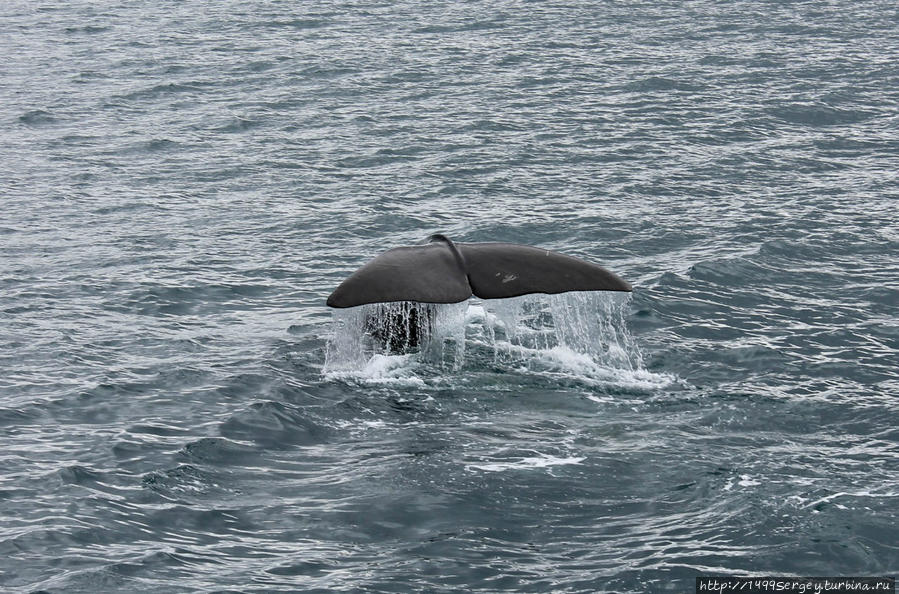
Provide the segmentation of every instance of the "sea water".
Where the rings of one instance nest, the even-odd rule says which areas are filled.
[[[200,2],[3,2],[0,16],[0,590],[15,592],[686,592],[699,575],[896,575],[899,510],[899,217],[899,13],[893,2],[575,2]],[[568,294],[443,306],[427,340],[403,353],[382,352],[352,311],[330,311],[323,302],[343,279],[384,249],[420,243],[436,231],[462,242],[502,241],[540,246],[602,264],[634,285],[633,296]]]

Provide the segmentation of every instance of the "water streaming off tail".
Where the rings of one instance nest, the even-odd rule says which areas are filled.
[[[566,354],[590,361],[592,365],[613,369],[633,371],[642,368],[642,359],[639,348],[627,329],[626,316],[630,295],[622,293],[596,292],[571,292],[555,295],[528,295],[510,299],[484,301],[483,340],[491,349],[495,362],[531,365],[548,354],[555,355]]]
[[[458,369],[463,365],[465,344],[465,314],[468,306],[467,302],[452,304],[428,304],[409,302],[393,302],[378,304],[369,304],[358,307],[334,310],[331,335],[329,339],[324,369],[325,373],[362,371],[374,360],[381,360],[385,357],[417,355],[426,362],[436,364],[443,368]]]
[[[427,304],[404,302],[365,305],[360,307],[335,310],[324,369],[325,373],[359,372],[381,376],[386,368],[394,368],[410,360],[446,370],[460,370],[466,363],[466,340],[481,353],[486,351],[494,363],[533,367],[547,360],[574,359],[581,368],[586,361],[591,366],[636,372],[642,367],[640,351],[626,328],[626,314],[629,295],[616,293],[583,293],[573,292],[556,295],[530,295],[504,300],[475,301],[469,311],[469,301],[457,304]],[[469,357],[468,366],[477,365],[478,356]]]

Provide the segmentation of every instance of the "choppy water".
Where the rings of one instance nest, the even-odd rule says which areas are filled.
[[[4,2],[0,8],[0,463],[0,587],[8,591],[637,592],[689,591],[700,574],[874,575],[898,573],[899,365],[899,10],[886,1],[776,2],[196,2]],[[471,304],[450,316],[450,358],[368,356],[348,373],[324,368],[335,334],[323,299],[347,274],[385,248],[418,242],[439,230],[460,241],[511,241],[554,249],[602,263],[636,285],[631,301],[599,301],[572,316],[595,340],[566,341],[530,322],[584,304],[575,296],[535,301],[523,315],[514,305]]]

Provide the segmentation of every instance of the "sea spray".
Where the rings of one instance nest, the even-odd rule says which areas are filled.
[[[541,354],[564,352],[587,356],[596,366],[625,370],[636,370],[642,368],[642,354],[627,328],[626,316],[630,295],[623,293],[599,292],[570,292],[553,295],[527,295],[505,300],[485,301],[484,325],[493,326],[483,334],[493,350],[495,360],[508,363],[530,365]]]
[[[419,363],[445,370],[459,371],[464,366],[467,340],[488,351],[495,364],[534,368],[576,360],[578,369],[583,369],[587,360],[596,368],[636,371],[642,368],[641,352],[626,328],[626,314],[629,294],[572,292],[555,295],[536,294],[501,300],[474,301],[455,304],[425,304],[405,302],[366,305],[354,308],[335,309],[324,369],[325,374],[344,373],[367,375],[374,373],[379,379],[384,369],[409,371],[409,366]],[[383,364],[384,357],[396,359],[390,367]],[[371,366],[374,357],[383,363]]]
[[[576,352],[588,355],[597,363],[604,366],[617,369],[636,370],[643,367],[642,355],[638,345],[628,330],[626,318],[631,297],[630,293],[595,292],[591,293],[574,292],[549,296],[549,304],[552,314],[558,346],[566,347]]]
[[[428,361],[437,361],[442,368],[457,370],[461,369],[465,358],[466,322],[469,303],[465,302],[453,304],[435,304],[427,342],[423,345]]]
[[[441,368],[457,370],[463,365],[465,344],[465,322],[468,303],[446,304],[427,304],[408,302],[390,302],[343,309],[335,309],[333,313],[331,335],[328,341],[324,373],[364,372],[373,358],[394,357],[406,360],[412,355],[417,355],[422,362],[433,364]]]
[[[364,331],[364,322],[366,315],[366,306],[333,310],[330,335],[326,347],[325,364],[323,368],[324,373],[329,373],[361,370],[375,353],[366,348],[367,340]]]

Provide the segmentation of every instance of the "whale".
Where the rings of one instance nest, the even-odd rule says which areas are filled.
[[[361,331],[388,353],[406,353],[425,344],[435,327],[438,304],[462,303],[473,296],[483,299],[502,299],[537,293],[554,294],[575,291],[632,291],[631,285],[610,271],[594,263],[538,247],[507,243],[456,243],[443,234],[434,234],[422,245],[398,247],[385,251],[347,277],[327,298],[327,306],[340,309],[366,306]]]
[[[594,263],[539,247],[508,243],[456,243],[443,234],[433,234],[425,244],[388,249],[343,280],[327,298],[326,305],[333,308],[347,308],[370,304],[413,302],[425,304],[445,304],[462,302],[473,296],[483,299],[502,299],[536,293],[553,294],[575,291],[632,291],[632,286],[612,272]]]

